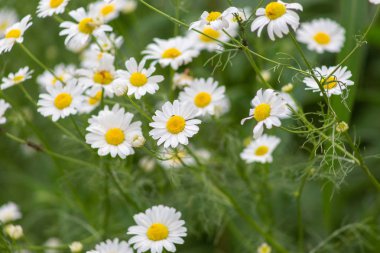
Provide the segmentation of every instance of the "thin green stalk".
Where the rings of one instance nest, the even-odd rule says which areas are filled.
[[[143,109],[137,104],[136,104],[130,96],[125,96],[127,97],[129,101],[137,111],[149,121],[151,122],[153,121],[151,117],[145,113]]]
[[[27,91],[23,85],[22,84],[18,84],[20,85],[17,85],[24,94],[29,101],[34,105],[37,106],[37,104],[31,96]]]
[[[245,48],[243,49],[246,56],[252,67],[260,79],[268,88],[273,89],[273,88],[265,79],[262,75],[262,74],[259,68],[255,62],[253,58],[249,52],[249,51],[245,50],[247,49]]]
[[[109,217],[110,215],[111,205],[109,189],[109,179],[110,175],[109,170],[109,164],[106,160],[105,163],[106,171],[104,171],[104,197],[105,195],[104,204],[104,212],[102,229],[103,233],[102,232],[103,238],[103,240],[107,238],[108,234]]]
[[[74,126],[74,127],[78,133],[81,139],[85,139],[85,138],[78,125],[76,121],[72,115],[69,116]]]

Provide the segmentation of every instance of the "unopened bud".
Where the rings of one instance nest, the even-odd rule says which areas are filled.
[[[81,242],[75,241],[76,242],[72,242],[69,246],[71,252],[74,253],[78,253],[82,251],[83,250],[83,246]]]
[[[293,84],[289,83],[290,84],[285,85],[281,88],[282,92],[284,92],[289,93],[293,91]]]
[[[113,89],[116,96],[122,96],[126,94],[128,90],[128,86],[124,84],[120,83],[117,83],[117,81],[114,85]]]
[[[336,126],[336,131],[340,133],[342,133],[346,132],[349,128],[348,124],[346,122],[342,121],[343,122],[339,122]]]
[[[132,140],[132,146],[136,148],[142,147],[145,143],[146,140],[145,139],[142,135],[135,135]]]
[[[4,230],[5,234],[7,234],[11,239],[16,240],[20,239],[23,235],[23,230],[21,226],[19,225],[15,225],[11,224],[6,226],[5,226]]]

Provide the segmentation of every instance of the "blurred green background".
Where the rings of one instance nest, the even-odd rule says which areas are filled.
[[[86,240],[86,248],[90,248],[102,238],[120,237],[125,239],[128,226],[133,225],[132,216],[136,211],[125,203],[113,185],[106,186],[103,170],[98,168],[86,168],[54,159],[11,141],[0,132],[0,204],[13,201],[20,205],[24,217],[20,222],[30,243],[34,245],[42,244],[50,237],[59,237],[65,245],[75,240]],[[271,132],[282,137],[282,143],[275,154],[275,160],[270,169],[269,184],[263,188],[263,165],[245,166],[239,157],[244,139],[251,136],[251,125],[240,126],[240,121],[248,112],[250,100],[261,86],[243,54],[238,54],[224,71],[218,69],[211,75],[225,86],[231,102],[231,111],[220,119],[204,123],[199,134],[192,141],[196,148],[210,150],[213,158],[208,167],[225,188],[238,198],[241,204],[255,219],[265,214],[260,223],[288,248],[295,251],[297,244],[295,194],[300,184],[299,176],[307,165],[308,151],[300,147],[306,140],[288,134],[278,129]],[[252,231],[236,214],[225,200],[213,192],[209,185],[200,183],[187,170],[165,171],[158,167],[152,172],[146,172],[138,166],[138,161],[147,154],[143,150],[124,161],[116,159],[111,163],[125,188],[146,208],[159,203],[172,206],[181,211],[189,229],[189,236],[178,252],[227,252],[254,252],[263,239]],[[308,182],[302,199],[306,248],[310,249],[329,236],[333,231],[346,224],[365,221],[372,230],[360,236],[351,231],[318,252],[380,252],[380,243],[376,237],[380,222],[380,208],[379,195],[359,169],[354,168],[339,188],[331,187],[331,183],[321,179]],[[350,121],[350,132],[359,141],[369,167],[380,180],[379,159],[373,156],[380,153],[380,20],[377,20],[365,43],[346,63],[354,74],[355,87],[351,92],[352,105],[350,111],[336,103],[337,110],[342,117]],[[67,138],[47,119],[38,114],[18,88],[14,87],[3,92],[2,96],[12,99],[17,107],[7,112],[8,123],[0,128],[17,136],[42,144],[57,152],[95,163],[99,162],[95,155],[85,150]],[[366,0],[298,0],[305,7],[300,16],[303,22],[319,17],[330,17],[346,27],[346,43],[344,49],[340,55],[306,53],[313,66],[337,64],[355,45],[357,36],[363,33],[374,14],[376,7],[368,4]],[[52,67],[59,63],[79,63],[78,56],[66,50],[62,38],[58,36],[59,24],[52,18],[38,19],[35,15],[38,0],[0,0],[0,8],[7,7],[15,9],[20,17],[29,14],[33,14],[33,26],[26,32],[24,44],[47,65]],[[126,41],[119,53],[125,57],[141,57],[140,52],[155,38],[168,38],[173,36],[174,24],[140,4],[135,13],[121,16],[111,23],[115,33],[122,35]],[[27,65],[35,70],[34,77],[23,84],[36,100],[39,92],[35,77],[44,72],[22,52],[18,46],[11,52],[0,56],[0,73],[6,74]],[[285,70],[282,74],[272,72],[271,83],[278,88],[290,82],[295,86],[294,96],[307,112],[318,110],[321,99],[317,94],[305,92],[302,82],[293,72]],[[279,58],[278,52],[282,52],[298,57],[289,37],[272,43],[265,36],[259,39],[255,34],[249,33],[249,47],[271,58]],[[228,6],[228,2],[220,0],[177,0],[180,4],[180,19],[188,23],[197,19],[204,10],[222,10]],[[208,77],[215,67],[202,65],[213,54],[203,53],[189,67],[195,76]],[[175,0],[152,0],[148,2],[164,12],[175,15]],[[255,186],[250,192],[238,175],[242,166]],[[162,101],[160,96],[143,98],[147,111],[152,112],[156,102]],[[233,0],[234,6],[255,8],[257,0]],[[92,1],[72,0],[67,9],[73,9],[86,5]],[[83,130],[87,125],[87,116],[77,118]],[[62,124],[74,132],[74,128],[68,120],[62,120]],[[262,69],[269,69],[273,66],[259,60]],[[168,69],[158,70],[167,77]],[[109,200],[111,209],[104,210]],[[117,65],[122,66],[121,56]],[[181,28],[180,33],[185,34],[186,30]],[[68,19],[67,11],[62,17]],[[145,124],[144,131],[149,129]],[[164,85],[169,85],[168,79]]]

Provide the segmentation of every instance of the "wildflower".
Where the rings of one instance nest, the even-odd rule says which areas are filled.
[[[175,244],[183,244],[184,242],[183,237],[187,237],[187,229],[184,227],[185,221],[181,220],[180,221],[181,213],[172,208],[161,205],[157,206],[154,206],[143,213],[140,213],[134,216],[134,220],[138,224],[129,228],[127,234],[134,235],[128,242],[139,252],[144,252],[149,251],[153,253],[161,253],[165,250],[171,252],[175,252],[176,250]]]
[[[342,133],[346,132],[349,128],[348,124],[346,122],[342,121],[343,122],[339,122],[336,126],[336,131],[340,133]]]
[[[142,147],[145,144],[146,140],[143,135],[135,134],[132,139],[132,146],[136,148]]]
[[[268,26],[268,34],[270,39],[274,41],[276,36],[280,38],[289,33],[289,29],[288,25],[295,31],[299,25],[299,17],[295,10],[303,11],[303,7],[297,3],[286,3],[279,0],[276,2],[271,2],[267,4],[265,8],[259,8],[256,12],[256,16],[258,16],[253,22],[251,26],[251,31],[253,32],[257,30],[258,36],[260,37],[262,31],[267,24]]]
[[[49,238],[44,244],[45,247],[49,249],[47,249],[43,252],[46,253],[60,253],[58,252],[60,251],[55,249],[58,248],[62,245],[61,241],[57,238],[52,237],[54,238]]]
[[[147,49],[142,52],[145,56],[144,59],[149,59],[154,60],[153,63],[154,64],[158,62],[162,67],[166,67],[170,65],[175,71],[181,66],[190,63],[193,59],[199,55],[199,50],[195,49],[192,41],[186,38],[182,37],[176,37],[166,40],[158,39],[154,39],[154,43],[148,44]]]
[[[0,125],[3,124],[4,124],[8,121],[7,120],[4,116],[5,113],[7,109],[9,109],[11,107],[10,104],[9,104],[2,99],[0,99]],[[0,222],[1,220],[1,207],[0,209]]]
[[[67,45],[71,44],[76,46],[78,48],[85,46],[90,42],[91,36],[106,32],[110,32],[113,30],[110,26],[102,24],[96,20],[96,16],[92,13],[87,13],[84,8],[80,8],[69,12],[69,15],[77,22],[66,21],[61,23],[60,27],[64,29],[58,34],[61,36],[67,36],[65,40],[65,44]]]
[[[184,72],[180,73],[175,73],[173,78],[173,82],[174,86],[178,87],[179,88],[183,87],[188,86],[192,83],[194,79],[190,74],[190,70],[188,69],[187,68]]]
[[[313,71],[315,75],[318,79],[322,85],[328,97],[332,95],[341,95],[348,86],[354,85],[353,81],[349,80],[352,76],[351,71],[347,70],[347,67],[338,67],[336,71],[332,73],[336,68],[335,66],[331,67],[322,66],[321,68],[317,67]],[[321,97],[323,95],[319,87],[317,82],[311,77],[306,77],[303,81],[307,86],[306,90],[311,90],[314,92],[320,92]]]
[[[229,7],[231,8],[226,9],[223,13],[216,11],[209,12],[205,11],[202,14],[199,20],[190,24],[189,30],[196,28],[201,27],[205,25],[209,25],[212,29],[217,30],[227,29],[229,27],[229,23],[227,17],[232,13],[239,13],[238,9],[234,7]]]
[[[102,89],[97,87],[93,87],[91,88],[86,90],[82,104],[78,109],[80,113],[89,113],[99,106],[101,104],[102,96]]]
[[[0,207],[0,222],[4,224],[10,222],[20,219],[22,216],[22,215],[18,207],[15,203],[11,202],[5,204]],[[2,112],[2,108],[4,108],[4,104],[8,105],[9,107],[9,104],[6,104],[4,100],[0,100],[0,115],[2,115],[1,110]],[[2,124],[2,120],[0,116],[0,124]]]
[[[188,139],[198,133],[199,129],[197,125],[202,122],[198,119],[194,119],[198,113],[198,111],[195,107],[188,103],[180,103],[177,99],[173,103],[167,102],[162,106],[162,110],[157,110],[153,118],[154,121],[149,124],[154,129],[149,132],[153,139],[158,140],[157,145],[161,145],[163,142],[165,148],[171,147],[176,148],[179,144],[188,145]]]
[[[270,80],[272,76],[270,71],[268,70],[263,70],[262,72],[261,70],[261,75],[266,82],[270,81]]]
[[[33,70],[29,70],[29,67],[25,67],[20,69],[15,73],[11,73],[6,77],[2,78],[2,84],[0,85],[0,89],[3,90],[7,89],[8,88],[21,83],[31,78],[31,74],[33,73]]]
[[[294,85],[290,83],[285,85],[281,88],[282,93],[283,92],[288,93],[292,92],[294,87],[292,86]]]
[[[145,156],[141,158],[138,163],[139,167],[143,169],[146,172],[150,172],[154,170],[156,164],[155,159],[149,156]]]
[[[12,24],[16,23],[18,19],[17,17],[17,13],[12,9],[4,8],[0,10],[0,38],[4,37],[6,29]]]
[[[89,9],[91,13],[95,13],[93,14],[104,23],[107,23],[115,19],[119,16],[119,8],[120,0],[115,0],[113,1],[108,2],[100,1],[96,2],[89,5]]]
[[[120,7],[119,7],[121,12],[126,14],[131,13],[136,10],[137,6],[137,1],[135,0],[120,0]]]
[[[120,240],[117,238],[113,239],[115,240],[111,240],[109,239],[96,245],[94,251],[90,251],[90,252],[99,253],[133,253],[133,251],[129,244],[126,241]]]
[[[380,4],[380,0],[369,0],[370,3],[376,4]]]
[[[65,86],[58,82],[55,86],[46,87],[47,93],[40,94],[38,102],[38,112],[45,116],[52,116],[52,121],[57,121],[62,118],[68,117],[69,115],[73,115],[77,113],[78,109],[81,105],[83,100],[82,91],[83,91],[82,87],[76,85],[76,81],[71,81]]]
[[[303,23],[297,31],[297,40],[303,43],[307,44],[308,49],[314,51],[318,53],[329,52],[336,53],[340,52],[343,45],[345,41],[345,32],[344,28],[334,21],[329,19],[322,19],[317,19],[307,23]]]
[[[190,155],[184,147],[179,146],[178,148],[174,149],[169,148],[167,149],[163,149],[161,152],[161,156],[164,160],[159,160],[159,163],[166,169],[175,169],[180,168],[184,166],[190,166],[195,164],[195,160]]]
[[[264,90],[264,92],[261,88],[251,102],[253,108],[249,111],[250,116],[242,120],[241,123],[243,125],[246,120],[254,118],[258,122],[254,128],[253,133],[255,139],[261,136],[263,132],[265,125],[269,130],[273,126],[280,126],[281,124],[280,118],[286,116],[286,105],[285,101],[281,98],[277,92],[271,89]]]
[[[22,43],[24,39],[23,36],[25,32],[32,24],[30,15],[26,15],[21,21],[14,24],[9,27],[5,30],[5,33],[4,38],[0,39],[0,55],[4,52],[8,52],[11,50],[15,43]]]
[[[292,115],[293,111],[297,111],[298,110],[297,105],[293,98],[287,93],[283,92],[278,93],[278,94],[280,98],[281,97],[285,103],[286,111],[280,118],[284,119],[288,118]]]
[[[10,224],[4,227],[4,233],[10,237],[11,239],[16,240],[20,239],[24,234],[23,233],[23,229],[20,225],[16,225]]]
[[[241,8],[237,9],[237,12],[233,12],[231,13],[227,16],[227,21],[229,22],[229,26],[228,30],[233,29],[238,29],[239,25],[239,23],[242,24],[248,20],[248,19],[251,15],[252,11],[250,7],[244,7],[246,8]]]
[[[126,70],[117,70],[118,78],[114,83],[126,85],[128,90],[127,92],[128,96],[134,95],[136,99],[139,99],[147,93],[154,94],[159,88],[158,83],[162,82],[165,78],[161,75],[151,75],[156,71],[155,67],[151,66],[147,69],[145,69],[145,59],[138,64],[135,58],[131,58],[125,62]]]
[[[272,251],[270,246],[266,243],[262,243],[259,247],[258,246],[257,253],[271,253],[271,251]]]
[[[123,159],[130,155],[134,154],[133,144],[132,146],[133,138],[137,135],[142,136],[141,123],[140,121],[132,122],[134,115],[130,113],[126,113],[125,110],[116,103],[111,110],[107,106],[96,115],[92,116],[88,121],[90,125],[87,128],[86,143],[90,144],[93,149],[98,149],[98,156],[105,156],[109,154],[114,158],[118,156]]]
[[[53,71],[54,75],[48,71],[43,72],[43,74],[37,77],[37,82],[45,89],[50,86],[55,86],[58,82],[62,84],[64,84],[68,82],[72,79],[74,78],[75,66],[73,65],[68,65],[60,64],[56,66],[55,66]]]
[[[113,89],[115,82],[116,77],[116,73],[114,65],[114,56],[107,54],[101,59],[97,65],[91,68],[85,69],[79,69],[77,72],[79,76],[78,83],[85,88],[96,87],[100,89],[104,88],[104,95],[109,97],[113,97],[114,93],[114,89]]]
[[[240,155],[242,159],[246,161],[246,163],[251,163],[255,162],[264,163],[271,163],[273,160],[272,154],[274,150],[278,145],[280,143],[280,139],[278,137],[272,136],[264,135],[252,141],[244,150]]]
[[[218,103],[214,105],[214,116],[218,118],[219,117],[228,112],[230,108],[230,102],[227,97],[225,97]]]
[[[75,241],[73,242],[69,245],[70,252],[71,251],[73,253],[78,253],[82,251],[83,250],[83,246],[81,242]]]
[[[195,79],[190,86],[185,88],[179,95],[179,100],[184,103],[190,103],[194,105],[198,110],[197,116],[211,115],[215,115],[215,106],[223,100],[225,96],[225,86],[218,86],[218,82],[211,78],[206,79],[200,78],[202,79]]]
[[[70,0],[40,0],[37,10],[37,16],[41,18],[44,18],[48,16],[52,16],[55,14],[59,14],[63,13],[69,1]]]

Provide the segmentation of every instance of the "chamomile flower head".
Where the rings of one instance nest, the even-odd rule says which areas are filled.
[[[240,156],[247,163],[252,163],[256,162],[261,163],[271,163],[273,160],[272,154],[275,149],[280,142],[280,139],[274,136],[269,136],[264,134],[260,137],[251,141],[251,142],[243,151]]]
[[[323,67],[318,67],[313,70],[314,73],[322,85],[324,89],[327,96],[329,97],[332,95],[341,95],[346,90],[348,86],[354,85],[354,82],[349,79],[353,76],[352,75],[351,71],[347,70],[347,67],[340,67],[333,73],[337,66],[330,67],[322,66]],[[307,86],[306,90],[311,90],[314,92],[318,92],[323,95],[316,81],[311,77],[306,77],[303,81]]]
[[[58,83],[60,83],[64,84],[68,82],[72,79],[75,78],[75,66],[73,65],[68,65],[60,64],[56,66],[55,66],[53,71],[54,75],[48,71],[43,72],[43,74],[37,77],[37,83],[42,87],[45,89],[50,86],[54,86]]]
[[[37,104],[39,113],[46,117],[51,116],[53,121],[57,121],[62,118],[68,117],[69,115],[73,115],[77,113],[78,109],[81,105],[83,100],[82,91],[83,93],[83,88],[77,85],[76,81],[72,80],[64,86],[60,82],[53,86],[46,87],[47,93],[40,94],[39,99]]]
[[[166,40],[158,39],[154,39],[154,43],[148,44],[147,49],[142,52],[145,56],[144,59],[153,60],[153,64],[158,63],[163,67],[171,66],[175,71],[181,66],[190,63],[193,59],[199,55],[199,50],[195,48],[193,41],[183,37],[176,37]]]
[[[257,252],[258,253],[271,253],[272,251],[271,247],[266,243],[263,243],[258,247]]]
[[[102,22],[107,23],[115,19],[119,16],[121,4],[121,0],[114,0],[112,1],[106,2],[102,1],[98,1],[89,5],[90,12],[94,13]]]
[[[297,111],[297,105],[295,101],[294,100],[291,95],[285,92],[279,92],[278,95],[283,99],[285,103],[286,111],[281,117],[281,118],[286,119],[286,118],[290,118],[293,113],[293,111]]]
[[[11,202],[8,202],[0,207],[0,223],[4,223],[3,224],[17,220],[21,218],[23,216],[22,215],[18,207],[15,203]],[[2,114],[1,112],[2,108],[4,105],[4,100],[0,100],[0,115]],[[0,117],[0,125],[1,123],[1,115]]]
[[[380,4],[380,0],[369,0],[370,3],[376,4]]]
[[[189,103],[180,103],[177,99],[173,103],[167,102],[162,106],[162,110],[157,110],[153,117],[153,121],[149,125],[154,129],[149,132],[153,139],[157,140],[158,145],[164,144],[165,149],[166,148],[170,147],[175,148],[180,144],[185,145],[189,144],[187,139],[192,137],[198,133],[200,127],[196,126],[202,122],[198,119],[194,119],[198,113],[198,109]]]
[[[175,73],[173,77],[173,83],[175,87],[182,88],[186,86],[188,86],[193,82],[194,78],[194,77],[190,75],[190,70],[188,69],[187,68],[184,72],[180,73]]]
[[[44,18],[48,16],[52,16],[56,14],[60,14],[64,12],[65,8],[67,5],[69,1],[70,0],[40,0],[37,10],[37,16],[41,18]]]
[[[190,86],[186,87],[179,95],[179,100],[184,103],[188,103],[191,104],[198,109],[197,116],[214,115],[215,113],[215,107],[224,99],[225,95],[225,86],[219,86],[217,81],[212,78],[205,79],[201,78],[199,79],[195,79]]]
[[[274,41],[276,36],[280,38],[289,33],[290,30],[288,26],[290,26],[294,31],[298,28],[299,24],[299,17],[296,12],[297,10],[302,11],[303,7],[297,3],[286,3],[279,0],[276,2],[271,2],[267,4],[265,8],[259,8],[256,12],[257,17],[253,22],[251,26],[251,31],[253,32],[257,31],[259,38],[263,29],[268,25],[267,29],[268,33],[270,39]]]
[[[116,51],[116,50],[120,48],[124,41],[123,37],[122,36],[118,36],[114,33],[102,33],[95,35],[96,39],[96,43],[94,43],[90,46],[93,48],[97,48],[97,49],[102,52],[106,52],[114,55]]]
[[[104,88],[105,96],[113,97],[114,93],[113,85],[116,78],[116,73],[114,65],[114,56],[108,54],[103,56],[103,57],[98,63],[95,67],[83,69],[79,69],[77,72],[79,76],[78,83],[85,88],[95,87],[100,88]]]
[[[336,53],[340,52],[343,45],[345,41],[345,29],[333,20],[321,18],[306,23],[302,23],[300,28],[297,31],[297,40],[302,43],[307,44],[308,50],[315,51],[320,54],[326,52]]]
[[[116,238],[112,240],[109,239],[96,245],[95,248],[95,252],[100,253],[133,253],[133,251],[132,249],[126,241],[120,240],[117,238]]]
[[[120,0],[120,10],[121,12],[126,14],[131,13],[136,10],[137,6],[137,1],[135,0]]]
[[[2,84],[0,85],[0,89],[3,90],[13,86],[21,83],[31,78],[32,76],[33,70],[30,70],[29,67],[25,67],[23,68],[22,68],[15,73],[11,73],[6,77],[2,78]]]
[[[18,19],[17,14],[13,9],[4,8],[0,10],[0,38],[4,37],[6,29],[11,25],[17,22]]]
[[[227,19],[229,23],[229,29],[236,29],[239,27],[239,23],[243,23],[246,22],[251,15],[252,11],[250,7],[244,7],[246,8],[241,8],[237,9],[237,12],[230,13],[227,17]]]
[[[87,45],[90,41],[92,35],[100,34],[106,32],[112,32],[112,27],[103,24],[99,21],[94,13],[87,13],[85,9],[81,7],[81,8],[69,12],[69,14],[76,22],[66,21],[61,23],[60,27],[64,29],[58,34],[61,36],[66,36],[65,41],[65,45],[75,45],[75,48],[82,48]]]
[[[92,116],[89,120],[89,127],[87,128],[86,141],[93,148],[98,150],[98,156],[105,156],[109,154],[114,158],[118,156],[123,159],[135,153],[132,143],[136,135],[142,136],[141,123],[140,121],[132,122],[134,115],[130,113],[126,113],[125,110],[117,104],[110,110],[107,105],[98,115]]]
[[[182,168],[184,165],[189,166],[194,165],[195,161],[193,157],[189,154],[185,148],[181,146],[180,146],[175,149],[168,148],[166,149],[162,149],[161,154],[162,160],[157,161],[160,163],[163,168],[168,169],[175,169]]]
[[[20,22],[15,23],[7,28],[5,32],[4,38],[0,39],[0,55],[4,52],[8,52],[11,50],[15,43],[22,43],[24,39],[23,36],[25,32],[32,24],[30,15],[26,15]]]
[[[144,213],[140,213],[134,216],[134,219],[137,225],[129,227],[127,234],[134,236],[128,241],[138,253],[146,252],[148,251],[152,253],[162,253],[164,249],[169,252],[175,252],[176,248],[175,244],[183,244],[184,242],[183,237],[187,237],[187,230],[185,226],[185,221],[181,220],[181,213],[172,208],[161,205],[147,209]]]
[[[158,84],[164,80],[164,77],[160,75],[152,75],[156,70],[154,66],[150,66],[149,68],[145,69],[145,59],[138,64],[135,58],[131,58],[125,62],[126,70],[117,70],[118,79],[114,81],[117,84],[121,84],[127,86],[127,95],[129,96],[134,95],[136,99],[140,99],[143,96],[148,93],[153,95],[159,88]]]
[[[254,118],[257,122],[257,123],[253,130],[253,135],[255,139],[261,136],[265,128],[271,129],[273,125],[277,127],[281,125],[280,117],[281,118],[285,117],[287,112],[286,105],[285,101],[281,98],[277,92],[271,89],[264,90],[264,92],[261,88],[251,102],[253,108],[249,111],[250,116],[242,120],[241,123],[243,125],[246,120]]]
[[[10,104],[5,101],[6,100],[0,99],[0,125],[3,124],[5,124],[7,120],[6,119],[4,116],[5,112],[11,107]],[[1,219],[1,208],[0,210],[0,221]]]
[[[205,25],[200,27],[196,29],[203,33],[199,33],[192,30],[188,31],[188,36],[186,37],[193,41],[194,41],[194,46],[199,50],[206,50],[210,52],[221,50],[224,48],[220,42],[228,42],[231,38],[225,33],[221,30],[217,30],[213,28],[209,25]],[[228,34],[234,38],[237,34],[237,27],[236,27],[232,29],[227,29]]]
[[[101,104],[102,94],[102,89],[97,87],[93,87],[91,88],[86,90],[85,93],[84,98],[82,102],[82,105],[78,109],[79,113],[84,114],[92,112],[95,109]]]
[[[232,13],[239,13],[238,9],[234,7],[230,7],[223,12],[215,11],[208,12],[206,11],[203,12],[199,20],[190,24],[189,30],[194,29],[199,29],[197,28],[202,27],[205,25],[209,25],[212,29],[217,30],[227,29],[229,27],[228,16]]]
[[[45,242],[43,246],[47,248],[49,248],[44,251],[44,253],[58,253],[58,251],[53,248],[57,248],[62,245],[62,243],[60,239],[53,237],[51,237]]]

